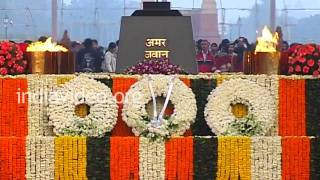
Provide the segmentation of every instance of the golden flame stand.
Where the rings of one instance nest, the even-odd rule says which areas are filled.
[[[48,52],[29,52],[27,53],[28,65],[29,65],[28,72],[34,74],[74,74],[75,70],[75,60],[74,56],[72,52],[50,52],[46,51]]]
[[[30,55],[31,63],[29,63],[29,65],[32,64],[31,65],[32,73],[35,74],[45,74],[45,60],[46,52],[34,52],[30,53]],[[29,68],[30,70],[30,67]]]
[[[244,67],[244,73],[247,74],[260,74],[275,75],[279,74],[280,70],[280,66],[281,52],[256,52],[258,53],[252,52],[245,52],[244,55],[244,61],[243,59]]]

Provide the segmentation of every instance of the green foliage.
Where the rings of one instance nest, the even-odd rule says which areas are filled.
[[[240,119],[236,120],[229,124],[228,128],[224,134],[223,132],[223,135],[242,136],[254,136],[261,135],[263,131],[262,127],[262,123],[258,121],[256,121],[256,118],[252,115],[248,115],[247,117]]]

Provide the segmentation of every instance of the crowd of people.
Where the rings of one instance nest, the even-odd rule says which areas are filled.
[[[76,60],[75,58],[76,66],[76,72],[115,72],[116,68],[116,62],[118,46],[117,43],[113,42],[109,43],[109,45],[107,49],[99,45],[97,40],[87,39],[85,39],[83,43],[76,42],[72,42],[71,45],[71,51],[75,54]]]
[[[82,43],[75,41],[69,43],[69,48],[73,53],[75,57],[75,71],[78,72],[107,72],[114,73],[116,70],[116,62],[118,50],[118,47],[119,41],[115,42],[110,42],[107,48],[100,46],[97,40],[86,38]],[[64,44],[62,39],[61,44]]]
[[[197,51],[196,59],[198,66],[198,71],[203,73],[214,72],[243,72],[243,56],[245,51],[251,51],[255,49],[256,44],[250,44],[245,37],[240,37],[233,42],[227,39],[223,39],[219,45],[216,43],[211,43],[207,40],[201,39],[196,42],[196,53]],[[287,51],[290,45],[285,41],[281,41],[279,49],[281,51]]]
[[[58,44],[63,46],[69,50],[73,52],[75,60],[75,72],[89,72],[93,73],[102,72],[110,72],[112,73],[116,71],[116,60],[118,51],[118,47],[119,41],[115,42],[110,42],[107,48],[100,46],[98,41],[94,39],[87,38],[82,42],[75,41],[71,41],[67,31],[65,31],[63,37],[58,43]],[[47,37],[43,36],[37,40],[44,42],[47,40]],[[24,42],[29,44],[32,42]]]
[[[245,51],[254,51],[256,47],[257,42],[251,43],[248,42],[247,38],[243,37],[239,37],[239,38],[232,42],[228,39],[223,39],[219,45],[214,42],[210,43],[208,40],[202,39],[196,41],[196,53],[197,51],[196,59],[198,67],[198,72],[206,73],[213,72],[243,72],[243,60]],[[288,51],[290,47],[295,45],[298,43],[294,43],[289,46],[288,42],[283,40],[282,27],[278,26],[275,31],[278,36],[277,51],[286,52]],[[286,71],[286,68],[280,71]]]
[[[198,67],[198,72],[202,73],[219,72],[243,72],[243,55],[245,51],[254,51],[256,44],[254,43],[250,44],[245,37],[240,37],[232,42],[227,39],[223,39],[220,44],[214,42],[212,43],[205,39],[201,39],[195,42],[196,60]],[[75,41],[71,41],[66,30],[63,36],[59,43],[73,52],[75,59],[75,72],[108,72],[112,73],[116,72],[117,57],[119,41],[115,42],[110,42],[107,48],[101,47],[96,39],[86,39],[82,42]],[[277,47],[279,51],[286,51],[289,49],[289,45],[285,40],[284,42],[280,35],[279,47]],[[46,37],[40,37],[39,41],[46,42]]]

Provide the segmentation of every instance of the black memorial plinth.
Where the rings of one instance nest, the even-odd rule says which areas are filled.
[[[143,10],[137,10],[131,15],[134,16],[182,16],[182,14],[177,10],[171,10],[170,3],[171,2],[144,2],[143,5]]]
[[[193,73],[197,73],[195,58],[195,47],[192,30],[191,20],[191,16],[182,16],[180,12],[176,10],[170,10],[170,2],[144,2],[144,9],[135,11],[131,16],[124,16],[121,21],[119,51],[117,63],[117,73],[122,73],[127,68],[137,64],[143,60],[168,58],[171,63],[181,66],[186,72]]]

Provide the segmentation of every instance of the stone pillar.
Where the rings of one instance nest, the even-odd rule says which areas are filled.
[[[219,43],[220,42],[220,38],[218,28],[218,15],[216,7],[216,1],[214,0],[203,0],[202,5],[202,7],[199,13],[199,28],[198,33],[196,36],[196,40],[201,39],[206,39],[210,42],[212,43],[213,42]]]

